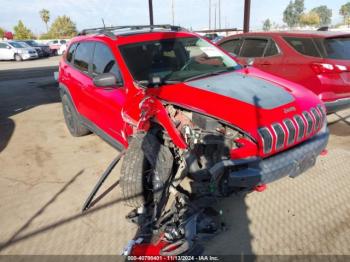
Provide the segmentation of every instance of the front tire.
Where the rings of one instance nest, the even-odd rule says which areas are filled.
[[[78,114],[75,109],[75,108],[70,100],[66,94],[62,95],[62,99],[63,113],[66,125],[68,129],[72,136],[78,137],[86,135],[90,133],[90,131],[84,126],[83,125],[79,119]]]
[[[171,176],[173,164],[173,157],[169,149],[160,143],[154,135],[149,133],[147,134],[138,134],[134,136],[129,144],[126,154],[125,154],[121,168],[120,184],[123,197],[126,205],[136,208],[155,201],[155,198],[159,198],[164,193],[163,190],[168,181]]]
[[[23,61],[22,57],[18,54],[15,54],[14,56],[14,60],[17,62]]]

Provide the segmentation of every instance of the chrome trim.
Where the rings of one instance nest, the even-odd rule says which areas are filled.
[[[284,130],[281,124],[279,123],[275,123],[273,124],[272,125],[272,129],[275,134],[276,138],[275,145],[275,150],[280,150],[284,145],[286,135]],[[280,134],[281,135],[277,134],[277,128],[278,126],[281,130],[283,132]],[[282,144],[280,140],[280,139],[282,139]]]
[[[261,127],[263,128],[259,128],[258,131],[262,140],[263,144],[263,150],[264,154],[267,154],[271,152],[273,144],[273,137],[270,131],[267,127]],[[266,131],[268,135],[269,135],[271,140],[271,144],[269,148],[267,149],[266,150],[267,142],[266,140],[265,142],[265,138],[263,132]]]
[[[306,111],[305,110],[302,114],[304,117],[307,123],[306,136],[308,136],[312,133],[314,124],[314,122],[311,116],[310,117],[310,113]],[[311,120],[311,124],[310,126],[310,122]]]
[[[318,115],[318,111],[314,108],[311,108],[310,110],[315,119],[315,124],[314,131],[317,131],[319,128],[321,122],[321,118],[319,114]]]
[[[287,144],[288,146],[294,144],[296,140],[297,134],[297,128],[295,124],[292,120],[288,118],[289,119],[285,119],[283,122],[286,128],[286,129],[288,132]],[[294,136],[292,141],[290,141],[290,131],[291,131],[287,124],[287,122],[292,124],[291,125],[293,126],[294,130],[293,129],[294,133]]]
[[[293,118],[296,123],[298,126],[298,130],[297,141],[299,141],[303,139],[305,137],[306,125],[303,119],[300,115],[295,115]],[[301,125],[298,121],[298,118],[302,123],[302,127]]]

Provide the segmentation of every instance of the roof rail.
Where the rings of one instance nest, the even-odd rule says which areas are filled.
[[[130,31],[134,30],[149,29],[151,30],[156,29],[168,29],[172,31],[176,31],[185,30],[185,29],[179,26],[175,26],[167,24],[164,24],[160,25],[132,25],[118,26],[104,27],[94,28],[84,29],[77,35],[97,34],[103,34],[112,38],[116,38],[115,34],[112,32],[119,30],[129,29]]]

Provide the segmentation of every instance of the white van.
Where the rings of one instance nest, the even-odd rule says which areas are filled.
[[[33,48],[29,48],[25,46],[20,43],[13,41],[2,41],[4,42],[0,42],[0,60],[12,60],[19,61],[33,59],[38,58],[38,54],[37,53]]]

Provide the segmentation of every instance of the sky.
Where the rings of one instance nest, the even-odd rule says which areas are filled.
[[[7,30],[12,31],[15,24],[21,19],[27,27],[31,29],[33,33],[38,34],[45,32],[45,24],[40,20],[39,11],[44,8],[49,10],[51,15],[51,23],[57,16],[64,15],[68,15],[76,24],[78,31],[85,28],[98,27],[102,26],[102,17],[107,25],[124,25],[145,24],[149,24],[148,7],[148,0],[0,0],[0,26]],[[198,30],[209,28],[209,0],[174,0],[175,24],[181,26]],[[290,0],[251,0],[251,30],[262,28],[262,21],[269,18],[275,23],[282,24],[283,11],[288,4]],[[230,27],[243,28],[243,16],[244,0],[221,0],[221,27]],[[171,0],[153,0],[154,12],[154,24],[167,24],[172,23]],[[338,13],[341,5],[345,4],[349,0],[305,0],[306,11],[320,5],[326,5],[333,10],[332,23],[338,23],[342,20]],[[219,0],[211,0],[212,4],[212,27],[214,27],[214,17],[215,3],[218,7]]]

